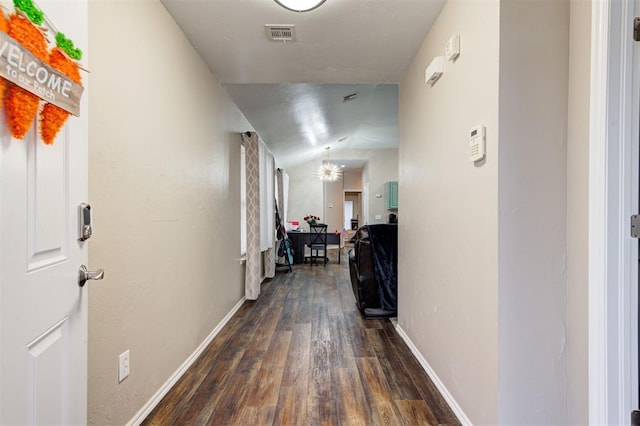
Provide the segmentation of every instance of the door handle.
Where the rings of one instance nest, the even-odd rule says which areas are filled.
[[[78,283],[80,287],[83,287],[88,280],[102,280],[104,277],[104,269],[99,269],[96,271],[88,271],[85,265],[81,265],[78,272]]]

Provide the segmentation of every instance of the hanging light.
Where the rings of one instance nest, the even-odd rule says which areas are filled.
[[[342,170],[338,165],[334,164],[327,160],[321,164],[316,173],[320,180],[327,182],[334,182],[339,180],[342,176]],[[326,147],[327,155],[330,147]]]
[[[315,9],[324,3],[327,0],[275,0],[279,5],[289,10],[296,12],[306,12]]]

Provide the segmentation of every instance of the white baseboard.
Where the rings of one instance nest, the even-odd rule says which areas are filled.
[[[160,388],[155,394],[127,424],[127,426],[139,426],[163,398],[201,354],[243,304],[245,301],[245,297],[242,298],[221,321],[195,350],[169,378]]]
[[[431,379],[462,425],[468,425],[473,425],[460,406],[450,393],[426,360],[405,332],[400,325],[396,324],[396,331],[408,346],[422,367]]]

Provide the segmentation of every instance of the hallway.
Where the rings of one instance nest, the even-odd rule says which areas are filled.
[[[292,425],[335,424],[394,425],[459,424],[454,415],[388,320],[364,320],[356,309],[350,285],[348,265],[344,262],[340,265],[313,266],[298,265],[292,273],[278,272],[274,279],[263,284],[261,297],[256,302],[246,302],[204,352],[142,424],[149,425],[223,424],[248,425],[271,424]]]

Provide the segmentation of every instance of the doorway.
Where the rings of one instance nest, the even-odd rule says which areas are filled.
[[[354,226],[359,226],[362,216],[362,192],[358,191],[345,191],[344,196],[344,213],[343,217],[344,225],[344,229],[353,230]]]

